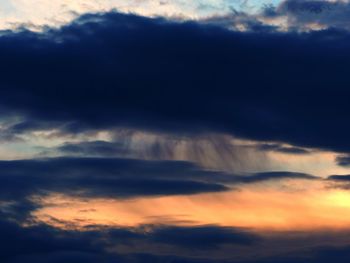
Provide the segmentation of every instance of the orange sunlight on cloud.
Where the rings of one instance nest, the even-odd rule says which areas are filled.
[[[43,199],[38,200],[44,207],[32,213],[36,220],[45,222],[57,227],[68,228],[79,228],[90,225],[102,225],[135,227],[145,224],[165,224],[188,225],[216,224],[221,226],[244,227],[260,231],[269,230],[283,231],[296,230],[339,229],[350,227],[350,192],[341,189],[331,188],[328,182],[320,181],[294,180],[290,179],[279,183],[273,182],[246,186],[225,193],[201,194],[189,196],[155,197],[128,199],[107,199],[89,198],[83,199],[57,194],[53,194]]]

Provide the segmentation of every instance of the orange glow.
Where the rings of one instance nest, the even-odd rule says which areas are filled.
[[[323,181],[289,180],[287,189],[285,185],[268,183],[252,185],[241,189],[223,193],[165,197],[140,198],[124,200],[110,199],[81,199],[60,195],[52,195],[41,201],[43,208],[33,213],[36,219],[60,227],[80,227],[93,224],[128,226],[132,227],[152,223],[183,225],[215,224],[224,226],[245,227],[261,230],[267,229],[274,230],[310,230],[322,228],[337,229],[350,227],[350,192],[334,188],[327,188]]]

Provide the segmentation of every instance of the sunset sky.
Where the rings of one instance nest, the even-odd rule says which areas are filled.
[[[0,8],[0,263],[346,263],[350,260],[350,0],[217,0],[1,0]]]

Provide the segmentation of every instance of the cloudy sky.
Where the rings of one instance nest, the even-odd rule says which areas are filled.
[[[0,262],[9,263],[257,263],[344,263],[350,260],[350,77],[350,1],[344,0],[159,0],[2,0],[0,7]]]

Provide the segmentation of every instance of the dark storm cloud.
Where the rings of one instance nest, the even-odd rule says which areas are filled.
[[[0,239],[0,261],[6,263],[23,262],[34,263],[75,262],[73,263],[88,262],[94,262],[111,263],[113,262],[124,263],[172,262],[213,262],[210,260],[194,260],[173,256],[163,256],[148,254],[137,254],[129,253],[121,255],[115,252],[108,251],[108,248],[118,245],[124,245],[137,246],[145,243],[152,244],[167,244],[171,246],[175,252],[179,248],[195,249],[204,251],[208,249],[216,249],[221,245],[230,244],[242,246],[247,246],[258,243],[260,238],[256,235],[238,228],[231,228],[215,226],[182,227],[168,226],[149,226],[150,231],[143,231],[143,227],[139,228],[87,228],[83,231],[63,230],[44,225],[40,225],[24,227],[7,220],[1,214],[0,227],[1,234]]]
[[[269,172],[246,175],[237,175],[203,169],[189,162],[177,161],[149,161],[133,159],[103,158],[80,158],[67,157],[63,158],[54,158],[10,161],[0,161],[0,210],[17,223],[31,219],[31,212],[41,207],[40,203],[30,198],[34,196],[41,197],[51,193],[60,193],[79,197],[128,198],[148,196],[160,196],[192,194],[227,191],[243,184],[256,183],[269,180],[300,179],[316,179],[318,178],[307,174],[287,172]]]
[[[233,32],[217,27],[190,22],[176,23],[162,19],[153,19],[115,13],[96,15],[87,15],[60,29],[41,34],[27,32],[5,33],[0,38],[1,73],[0,84],[2,91],[0,103],[3,112],[9,111],[25,116],[26,121],[11,128],[7,131],[17,133],[48,127],[57,127],[66,131],[76,133],[89,129],[122,126],[176,132],[222,131],[250,139],[283,141],[297,146],[324,148],[340,151],[350,151],[348,112],[350,51],[349,46],[350,36],[347,32],[332,30],[308,33],[246,32]]]
[[[213,226],[181,227],[169,226],[150,226],[148,231],[143,231],[144,226],[140,228],[88,228],[84,231],[62,230],[43,225],[23,227],[2,218],[0,222],[0,261],[4,263],[59,263],[63,262],[86,263],[148,263],[152,262],[163,263],[265,263],[324,263],[328,262],[343,263],[347,262],[350,251],[348,246],[320,246],[302,247],[281,253],[274,253],[263,256],[246,255],[252,253],[252,249],[266,249],[263,238],[259,236],[242,229]],[[160,254],[156,251],[145,253],[119,253],[110,248],[120,245],[132,248],[140,246],[146,243],[159,248]],[[217,251],[221,255],[225,255],[226,260],[213,258],[210,252]],[[172,253],[163,253],[159,245],[171,246]],[[275,237],[280,246],[288,245],[288,241],[280,237]],[[234,245],[237,249],[241,248],[237,255],[230,252]],[[239,258],[245,255],[256,260],[245,260]],[[188,254],[182,253],[185,248]],[[323,240],[314,240],[319,243]]]
[[[307,249],[298,251],[294,251],[294,253],[285,253],[285,255],[280,255],[273,257],[268,257],[265,259],[260,259],[252,261],[245,261],[245,263],[327,263],[331,262],[338,263],[347,263],[350,256],[350,247],[346,246],[341,247],[323,246],[318,246],[311,249]]]
[[[307,174],[280,171],[259,173],[248,175],[236,175],[208,170],[204,170],[190,162],[178,161],[149,161],[133,159],[103,158],[76,158],[67,157],[63,158],[55,158],[8,161],[0,161],[0,200],[14,200],[27,197],[34,194],[40,195],[50,192],[58,192],[82,196],[99,197],[114,197],[125,198],[137,196],[160,195],[192,194],[204,192],[218,192],[231,189],[225,184],[252,183],[267,180],[276,180],[289,178],[302,179],[314,179],[318,178]]]
[[[115,13],[99,15],[87,15],[58,30],[50,30],[44,34],[25,32],[4,32],[0,39],[0,88],[0,113],[5,116],[9,113],[23,116],[23,121],[8,128],[3,134],[10,136],[31,131],[57,128],[66,133],[78,133],[88,130],[121,126],[178,133],[217,131],[226,132],[250,139],[286,142],[302,147],[265,146],[266,150],[301,154],[303,147],[325,148],[343,152],[350,152],[348,136],[349,96],[350,36],[347,32],[332,30],[308,33],[279,33],[252,23],[251,32],[244,33],[228,31],[221,28],[193,23],[175,23],[161,19],[152,19]],[[140,196],[189,194],[226,191],[231,185],[289,178],[314,179],[311,175],[286,172],[259,173],[245,176],[205,170],[189,162],[169,161],[151,161],[109,158],[65,158],[0,161],[0,263],[56,263],[60,262],[75,263],[166,263],[241,263],[241,260],[223,260],[195,257],[199,249],[204,256],[210,250],[229,245],[250,247],[260,243],[260,238],[242,229],[213,226],[181,227],[175,226],[152,226],[151,230],[133,229],[103,229],[82,231],[65,231],[42,225],[23,227],[14,222],[30,221],[30,213],[39,206],[28,197],[56,192],[89,197],[130,198]],[[311,251],[301,251],[255,260],[256,263],[298,263],[348,262],[350,248],[313,247]],[[113,156],[124,150],[120,144],[96,141],[61,146],[58,150],[67,154]],[[109,248],[119,244],[134,244],[146,244],[173,246],[172,254],[114,254]],[[194,257],[184,257],[176,252],[180,249],[194,250]],[[349,180],[346,176],[342,178],[331,176],[332,180]],[[312,8],[317,14],[327,9]],[[338,164],[348,164],[345,156]]]
[[[260,239],[255,235],[238,229],[213,226],[185,227],[168,226],[166,227],[160,227],[153,232],[151,236],[151,240],[156,242],[174,245],[191,249],[214,249],[218,246],[224,244],[229,244],[252,245]]]
[[[7,217],[16,222],[23,222],[31,219],[31,212],[39,208],[41,204],[30,198],[34,196],[41,197],[54,192],[81,197],[132,198],[132,197],[193,194],[211,192],[220,192],[231,189],[219,179],[231,177],[231,175],[219,172],[203,170],[191,163],[175,161],[149,161],[126,159],[92,158],[53,158],[51,159],[40,159],[9,161],[0,161],[0,209]]]
[[[149,161],[126,159],[90,158],[51,158],[53,159],[33,160],[5,161],[0,161],[0,199],[5,200],[15,200],[19,198],[25,198],[34,194],[40,195],[49,192],[59,192],[76,195],[95,197],[118,197],[122,198],[138,196],[159,195],[193,194],[203,192],[215,192],[228,190],[229,188],[219,183],[215,183],[215,178],[225,177],[230,176],[223,173],[202,170],[191,163],[175,161]]]
[[[58,256],[66,254],[71,254],[70,260],[76,259],[75,255],[88,255],[92,256],[97,253],[102,251],[102,243],[97,239],[93,243],[91,239],[93,236],[89,233],[71,233],[55,229],[42,225],[26,228],[9,221],[4,220],[3,215],[0,224],[0,229],[1,233],[0,240],[0,262],[52,262],[49,260],[46,261],[42,259],[48,259],[54,255]]]

